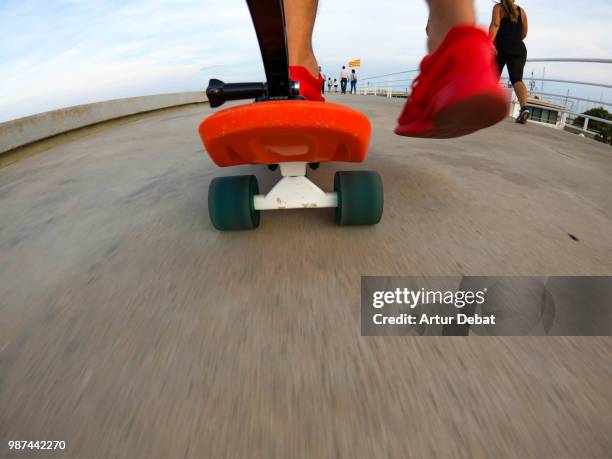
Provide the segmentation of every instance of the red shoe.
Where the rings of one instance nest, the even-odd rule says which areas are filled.
[[[323,79],[321,75],[317,78],[313,77],[311,73],[303,66],[289,66],[290,79],[293,81],[298,81],[300,85],[300,94],[307,100],[324,102],[325,100],[321,93],[322,93]]]
[[[441,138],[450,138],[462,136],[493,125],[503,120],[509,113],[509,103],[506,91],[499,83],[499,74],[494,58],[494,51],[488,35],[481,29],[470,26],[456,26],[449,31],[443,42],[435,52],[422,60],[420,67],[421,73],[414,81],[412,91],[399,118],[395,133],[399,135],[418,137]]]

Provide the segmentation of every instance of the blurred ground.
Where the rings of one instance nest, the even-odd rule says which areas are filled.
[[[264,212],[259,230],[221,234],[213,229],[207,217],[207,187],[213,176],[251,172],[257,174],[263,191],[272,186],[278,174],[258,166],[218,170],[203,152],[195,127],[211,110],[206,106],[189,106],[91,132],[0,170],[0,457],[8,440],[66,440],[68,448],[60,457],[399,457],[432,455],[514,457],[612,457],[612,338],[362,338],[359,333],[360,275],[612,275],[612,151],[609,146],[541,126],[506,123],[460,140],[436,141],[399,138],[390,133],[403,101],[370,97],[333,95],[330,100],[344,102],[367,113],[374,127],[370,156],[364,165],[325,164],[309,176],[324,188],[331,189],[334,170],[367,168],[380,171],[385,185],[385,213],[379,226],[368,228],[334,226],[331,209]]]

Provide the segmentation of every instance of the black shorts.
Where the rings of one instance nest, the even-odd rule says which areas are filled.
[[[514,52],[502,52],[498,51],[497,58],[497,62],[500,74],[502,73],[504,66],[508,66],[508,71],[511,83],[514,84],[523,80],[523,73],[527,57],[526,48],[524,51]]]

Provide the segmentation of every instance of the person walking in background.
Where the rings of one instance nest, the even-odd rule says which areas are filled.
[[[516,120],[518,123],[525,124],[529,118],[530,112],[526,105],[528,94],[527,88],[523,82],[523,72],[527,57],[527,50],[523,40],[527,37],[528,29],[528,20],[525,10],[516,5],[514,0],[502,0],[493,7],[492,20],[489,31],[490,38],[494,42],[497,53],[497,63],[501,74],[505,65],[508,69],[509,78],[519,101],[521,109]]]
[[[355,69],[353,69],[351,70],[350,79],[350,93],[352,94],[356,94],[357,77]]]
[[[340,73],[340,80],[341,92],[342,94],[346,94],[346,90],[349,76],[345,66],[342,66],[342,69]]]
[[[334,88],[335,92],[338,92],[338,82],[337,78],[334,78],[333,82],[334,84]]]
[[[331,77],[329,77],[327,82],[328,88],[328,92],[332,93],[331,92],[331,88],[332,89],[333,82]]]
[[[318,67],[318,68],[322,83],[321,88],[321,93],[324,94],[325,92],[325,88],[326,80],[325,76],[322,72],[321,66]]]

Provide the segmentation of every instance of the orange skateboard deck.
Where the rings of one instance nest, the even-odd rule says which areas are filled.
[[[199,132],[205,148],[213,161],[219,166],[232,166],[246,164],[275,164],[287,162],[298,162],[315,163],[331,161],[352,162],[362,162],[365,158],[371,134],[371,126],[367,117],[358,111],[334,103],[297,100],[281,100],[247,104],[221,110],[206,118],[199,126]]]

